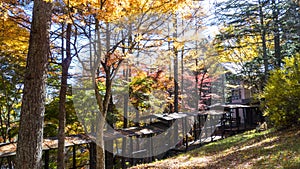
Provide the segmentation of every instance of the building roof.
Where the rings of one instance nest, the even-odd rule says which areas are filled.
[[[242,66],[238,64],[231,62],[228,62],[224,63],[220,63],[224,69],[228,70],[229,72],[236,75],[236,74],[240,74],[242,71]]]
[[[74,136],[70,136],[65,138],[65,146],[68,147],[70,146],[83,144],[91,142],[86,135],[74,135]],[[15,155],[17,147],[17,143],[6,143],[8,144],[4,144],[0,145],[0,158],[3,157],[11,156]],[[58,139],[56,138],[48,138],[43,140],[43,150],[45,150],[54,149],[58,147]]]

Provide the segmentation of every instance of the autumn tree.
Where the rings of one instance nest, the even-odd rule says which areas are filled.
[[[53,34],[51,38],[56,40],[57,36],[60,40],[61,38],[60,47],[54,46],[52,51],[55,51],[55,48],[58,48],[58,58],[51,58],[56,61],[59,60],[62,62],[56,64],[61,66],[60,88],[59,91],[59,111],[58,118],[59,122],[58,129],[58,146],[57,163],[57,167],[62,169],[65,168],[65,142],[66,114],[67,116],[66,108],[68,85],[69,68],[73,58],[78,52],[75,45],[77,41],[76,27],[74,27],[72,22],[75,21],[73,17],[74,13],[71,12],[73,6],[70,6],[70,2],[63,2],[57,3],[54,7],[54,11],[55,16],[52,21],[58,25],[60,25],[58,29],[61,29],[60,33],[54,33],[60,31],[56,31],[50,32]],[[74,38],[72,42],[72,34]],[[74,30],[71,28],[75,28]]]
[[[247,37],[251,38],[256,36],[259,37],[259,41],[254,41],[254,45],[258,45],[261,53],[260,57],[263,62],[264,69],[264,73],[263,78],[266,80],[268,74],[269,66],[269,57],[267,51],[267,26],[268,22],[266,14],[264,12],[266,8],[267,1],[258,0],[253,2],[240,1],[231,3],[228,1],[222,2],[217,5],[217,12],[216,14],[217,18],[226,23],[226,31],[222,31],[217,37],[217,39],[223,41],[225,48],[224,46],[223,50],[228,51],[240,48],[244,49],[242,45],[244,45],[239,43],[241,39],[247,38]],[[241,10],[234,10],[238,8]],[[232,13],[229,11],[233,11]]]
[[[232,62],[239,63],[243,69],[241,71],[245,76],[244,80],[250,82],[249,85],[255,87],[257,80],[261,81],[262,86],[256,86],[257,91],[262,91],[262,89],[266,83],[269,71],[275,67],[282,67],[282,58],[286,56],[292,56],[298,43],[296,39],[299,39],[299,35],[297,35],[297,27],[299,19],[290,19],[300,15],[296,12],[290,13],[290,11],[294,11],[298,6],[292,1],[280,0],[277,1],[261,0],[256,1],[235,1],[237,2],[226,1],[218,3],[216,10],[217,19],[224,23],[224,28],[220,30],[220,34],[216,36],[217,51],[223,51],[223,59],[224,61],[227,57],[227,62]],[[228,59],[229,55],[232,59]]]
[[[13,21],[18,24],[29,29],[30,28],[26,26],[30,24],[28,17],[29,18],[24,11],[25,7],[19,6],[21,5],[17,3],[7,4],[9,3],[4,3],[4,5],[0,8],[3,10],[9,10],[9,16],[7,15],[11,21]],[[63,96],[65,95],[64,93],[66,90],[66,74],[68,74],[68,70],[65,68],[69,65],[67,64],[63,64],[64,69],[62,79],[63,79],[61,84],[62,91],[60,94],[61,98],[64,98]],[[52,83],[54,78],[53,76],[53,72],[51,72],[47,75],[50,76],[50,77],[48,81],[49,82],[48,84]],[[14,45],[18,45],[20,48],[24,46],[23,45],[15,40],[10,40],[12,41]],[[63,113],[64,108],[63,108],[65,104],[63,99],[62,99],[60,109]],[[55,69],[55,65],[54,67],[52,63],[53,61],[53,57],[51,60],[51,64],[48,66],[52,69],[50,70]],[[56,12],[58,8],[62,8],[62,4],[60,4],[56,3]],[[18,32],[18,34],[22,33],[23,35],[23,30],[17,29],[15,30],[20,32]],[[59,150],[64,149],[64,144],[63,146],[59,146]],[[17,38],[16,34],[12,33],[11,32],[10,36],[16,36]],[[71,29],[70,28],[66,30],[68,30],[70,36]],[[64,126],[62,132],[59,134],[62,135],[61,133],[64,133]],[[9,30],[12,32],[14,31],[10,30],[12,28],[7,29],[8,32]],[[66,120],[60,120],[60,122],[64,122]],[[53,49],[52,53],[56,53],[54,51]],[[59,139],[64,141],[64,136],[63,139]],[[13,76],[16,78],[19,76]],[[60,144],[63,141],[59,141]],[[63,158],[57,158],[60,159],[65,159]],[[68,61],[69,59],[71,57],[68,57]],[[6,13],[3,14],[8,14],[8,12]],[[22,58],[20,55],[20,59]],[[21,86],[20,89],[18,90],[21,90]],[[71,42],[67,43],[70,44],[70,43]],[[66,62],[65,60],[64,63]],[[58,137],[61,138],[63,137]]]
[[[95,42],[92,46],[92,63],[87,70],[91,71],[92,83],[95,90],[95,95],[99,109],[97,128],[97,168],[104,168],[103,138],[104,123],[107,113],[111,96],[112,86],[114,77],[117,75],[120,66],[135,48],[139,41],[148,35],[150,37],[155,35],[153,32],[161,25],[157,23],[163,23],[164,22],[159,20],[162,16],[161,14],[177,9],[180,5],[184,5],[184,1],[177,2],[176,4],[168,1],[155,1],[139,2],[141,1],[123,2],[118,4],[108,1],[99,3],[97,8],[93,8],[91,11],[96,13],[91,19],[95,24],[93,28],[94,32],[92,35],[97,38],[91,40]],[[99,86],[97,82],[98,76],[105,76],[105,91],[104,96],[100,94]],[[113,32],[117,32],[118,27],[123,29],[123,33],[117,34],[115,39]],[[136,19],[137,22],[132,29],[125,29],[127,25],[133,24]],[[146,20],[148,24],[144,24]],[[94,5],[90,7],[95,7]]]
[[[13,142],[17,133],[18,125],[17,121],[19,117],[17,112],[20,110],[20,101],[22,92],[23,76],[26,61],[25,60],[26,55],[28,47],[29,32],[25,29],[21,27],[15,22],[10,18],[2,18],[0,22],[1,26],[0,32],[1,36],[0,41],[0,53],[1,57],[0,62],[1,71],[0,84],[0,91],[1,95],[0,104],[0,110],[1,118],[0,116],[1,136],[1,142]]]
[[[72,26],[69,22],[69,24],[67,24],[66,33],[66,56],[65,58],[62,50],[62,64],[61,62],[62,68],[61,85],[59,97],[60,98],[59,107],[59,129],[58,136],[59,140],[58,149],[58,154],[57,158],[58,162],[58,168],[65,168],[64,156],[65,152],[64,150],[65,148],[64,139],[65,141],[65,137],[66,117],[66,110],[65,106],[66,102],[66,97],[68,86],[67,81],[69,69],[71,62],[72,58],[71,53],[71,30]]]
[[[34,3],[31,28],[28,54],[24,80],[24,88],[21,111],[19,135],[18,136],[18,143],[16,157],[16,169],[27,168],[37,169],[41,168],[42,162],[42,147],[44,115],[45,107],[44,109],[45,93],[45,84],[47,68],[47,63],[49,52],[49,34],[52,4],[42,0],[33,1]]]
[[[286,57],[284,60],[285,64],[282,69],[277,69],[272,71],[268,82],[263,93],[259,96],[264,100],[263,104],[265,107],[265,114],[268,118],[270,123],[279,128],[283,127],[287,127],[299,125],[300,122],[299,107],[300,89],[299,84],[300,77],[299,76],[299,61],[300,57],[299,53],[294,56],[290,58]]]
[[[173,87],[172,81],[166,75],[164,71],[160,70],[148,74],[142,70],[138,70],[138,71],[132,79],[132,80],[129,84],[129,93],[130,103],[134,106],[137,111],[139,111],[135,122],[138,127],[139,117],[141,115],[145,116],[154,113],[170,113],[167,107],[173,103],[167,102],[169,95],[168,91]]]

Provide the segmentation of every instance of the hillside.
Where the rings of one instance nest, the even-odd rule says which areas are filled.
[[[206,168],[212,169],[243,168],[255,169],[259,168],[270,169],[276,168],[295,169],[300,169],[300,128],[294,128],[292,129],[287,129],[278,131],[271,129],[261,132],[255,132],[255,130],[250,131],[240,134],[215,142],[205,145],[201,147],[174,157],[152,163],[132,167],[131,169],[152,169],[156,168],[167,169],[171,168],[175,169],[180,168],[191,168],[195,169]]]

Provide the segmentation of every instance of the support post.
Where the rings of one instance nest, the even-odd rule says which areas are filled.
[[[90,161],[90,167],[91,169],[96,168],[96,143],[94,142],[92,142],[88,145],[90,145],[89,149]]]
[[[45,159],[45,167],[44,165],[45,169],[49,169],[49,150],[45,150],[45,155],[44,153],[45,157],[44,155]]]
[[[73,155],[72,159],[73,165],[73,169],[76,169],[76,145],[73,145],[72,148]]]

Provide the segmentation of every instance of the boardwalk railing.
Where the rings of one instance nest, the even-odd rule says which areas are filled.
[[[118,168],[123,168],[140,163],[150,162],[154,160],[163,158],[171,151],[185,151],[195,144],[200,145],[204,142],[208,142],[234,134],[246,130],[253,129],[257,126],[257,122],[261,122],[263,118],[257,106],[235,105],[224,105],[222,109],[199,112],[182,112],[170,114],[154,114],[144,118],[151,122],[141,127],[134,127],[123,129],[104,131],[104,140],[114,144],[105,144],[113,147],[107,149],[112,151],[110,156],[106,159],[106,163],[118,165]],[[66,138],[66,147],[71,147],[72,164],[72,168],[77,168],[76,158],[81,154],[76,152],[89,151],[89,160],[84,164],[92,169],[95,164],[95,144],[89,136],[84,135],[71,136]],[[12,169],[14,164],[14,158],[16,150],[16,143],[0,144],[0,169],[5,168]],[[48,169],[51,160],[49,152],[57,148],[57,138],[44,139],[43,147],[44,155],[44,168]],[[85,151],[80,145],[86,145]]]

